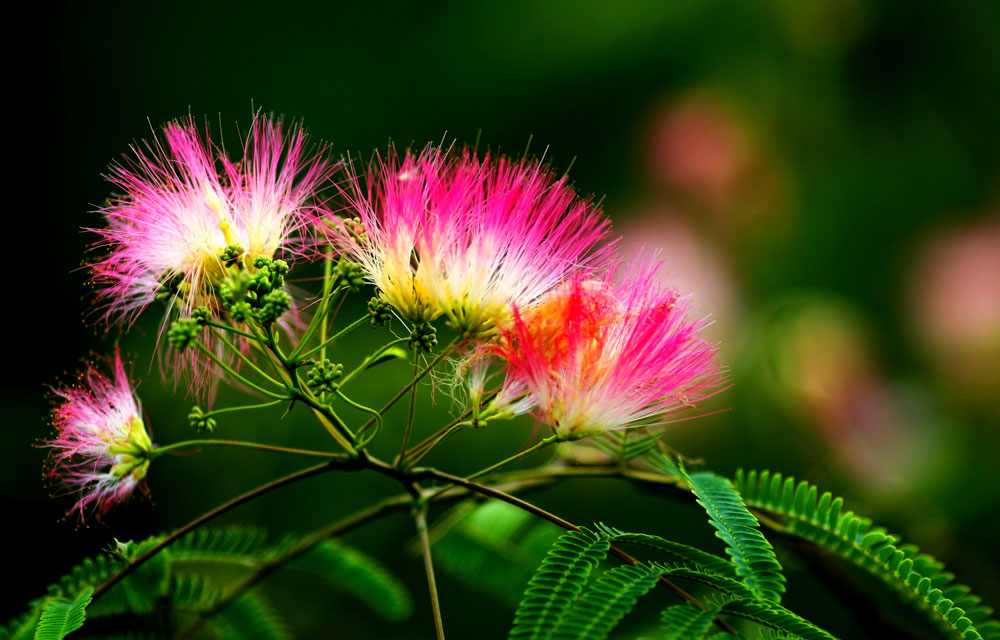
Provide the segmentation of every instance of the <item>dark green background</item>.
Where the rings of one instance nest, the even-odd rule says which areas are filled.
[[[769,466],[813,480],[848,496],[849,504],[939,556],[990,603],[1000,602],[995,534],[1000,507],[995,469],[1000,447],[995,391],[970,398],[954,390],[913,343],[904,292],[919,244],[956,225],[996,215],[1000,166],[1000,2],[739,1],[599,2],[568,0],[532,3],[158,3],[37,5],[10,28],[30,39],[6,60],[17,90],[7,103],[20,111],[7,124],[11,132],[8,220],[7,321],[0,476],[8,554],[33,563],[5,567],[21,596],[5,599],[0,615],[14,614],[58,575],[115,538],[141,537],[176,526],[211,506],[298,464],[258,454],[213,451],[157,463],[150,475],[153,502],[138,500],[102,525],[80,530],[58,519],[70,502],[49,500],[39,479],[43,453],[31,444],[47,433],[45,388],[91,349],[107,352],[114,339],[82,323],[87,236],[78,229],[102,224],[93,210],[110,192],[100,175],[132,142],[170,118],[188,113],[245,126],[254,107],[303,119],[313,135],[331,142],[336,153],[369,153],[389,141],[459,140],[517,153],[528,143],[562,170],[575,158],[571,174],[581,192],[603,195],[606,212],[618,223],[651,201],[674,203],[674,193],[652,183],[646,166],[649,130],[663,106],[699,90],[737,108],[781,182],[780,212],[735,235],[717,217],[694,221],[730,261],[745,311],[722,347],[735,385],[711,406],[732,411],[678,426],[670,441],[722,473],[745,466]],[[771,310],[809,305],[813,300],[834,300],[861,319],[882,376],[924,405],[934,455],[911,461],[917,480],[887,494],[871,488],[835,458],[767,376]],[[409,521],[397,516],[349,538],[397,569],[412,588],[419,611],[410,625],[387,626],[318,585],[277,578],[268,591],[305,637],[427,637],[431,636],[420,564],[404,547],[413,538]],[[602,520],[616,526],[713,544],[701,515],[615,483],[569,484],[537,497],[542,504],[579,523]],[[395,488],[380,479],[332,476],[314,480],[238,510],[231,518],[299,532],[318,526]],[[136,356],[135,370],[156,440],[163,443],[186,438],[189,403],[148,369],[158,320],[152,310],[122,345]],[[502,637],[513,612],[445,576],[441,578],[445,617],[452,637]],[[443,468],[460,473],[516,452],[533,428],[528,420],[457,437],[435,461]],[[792,607],[844,637],[865,637],[859,621],[843,614],[830,591],[798,572],[789,557]],[[221,422],[220,435],[324,447],[323,436],[303,414],[277,422],[277,412],[258,420]],[[358,398],[376,404],[407,378],[401,364],[366,386]],[[421,429],[445,417],[450,401],[441,397]],[[382,338],[368,331],[357,341],[359,349]]]

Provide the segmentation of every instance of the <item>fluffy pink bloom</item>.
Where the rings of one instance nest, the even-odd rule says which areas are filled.
[[[144,479],[153,445],[141,419],[141,410],[117,349],[113,362],[109,363],[112,374],[109,378],[89,363],[75,385],[53,389],[56,402],[52,417],[57,436],[43,444],[51,449],[49,475],[67,493],[77,494],[77,501],[70,511],[79,515],[82,521],[87,510],[103,516],[115,505],[127,500]]]
[[[716,348],[698,335],[707,321],[689,317],[690,305],[688,299],[655,283],[656,264],[645,264],[627,271],[620,279],[610,272],[598,280],[578,275],[546,296],[541,303],[526,311],[515,310],[512,326],[501,331],[497,344],[489,349],[507,361],[508,386],[521,384],[537,407],[538,417],[550,426],[561,439],[575,439],[614,429],[652,424],[661,421],[664,415],[688,407],[720,390],[724,383],[716,358]]]
[[[236,245],[245,249],[244,266],[252,270],[256,256],[272,258],[282,249],[293,259],[308,249],[308,222],[315,213],[311,201],[331,173],[332,167],[319,156],[309,152],[305,133],[297,125],[284,132],[282,121],[256,117],[246,137],[243,159],[236,161],[212,145],[207,131],[200,135],[192,117],[165,125],[165,147],[158,141],[132,147],[134,157],[112,167],[109,181],[123,192],[100,210],[108,222],[104,229],[89,229],[103,237],[95,244],[108,250],[106,255],[91,264],[101,310],[107,319],[131,322],[168,285],[178,294],[173,300],[187,311],[197,306],[212,303],[212,291],[226,271],[219,257],[228,246]]]
[[[532,159],[513,160],[486,155],[481,159],[472,151],[446,151],[430,146],[415,155],[408,151],[401,160],[391,148],[386,159],[374,162],[364,181],[355,176],[347,185],[348,214],[358,216],[363,233],[341,222],[337,243],[362,265],[385,299],[411,321],[420,322],[445,314],[451,326],[471,337],[488,334],[509,319],[513,306],[527,309],[574,270],[593,262],[591,251],[607,234],[609,226],[596,206],[578,196],[567,180]]]
[[[96,312],[106,321],[130,324],[155,298],[165,299],[172,310],[187,316],[198,305],[218,309],[215,292],[229,271],[219,256],[230,246],[242,247],[241,268],[254,274],[256,257],[296,259],[311,252],[311,220],[317,216],[313,200],[335,168],[309,148],[305,133],[298,125],[285,129],[282,121],[256,116],[243,142],[243,158],[236,160],[211,143],[208,131],[201,135],[192,117],[165,125],[164,140],[132,146],[133,156],[112,167],[108,180],[122,192],[100,210],[108,223],[104,229],[90,229],[102,237],[94,246],[106,252],[90,265],[97,296]],[[191,350],[183,364],[193,366],[193,387],[206,387],[211,368]]]

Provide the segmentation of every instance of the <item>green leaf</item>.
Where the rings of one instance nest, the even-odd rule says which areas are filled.
[[[263,528],[240,525],[233,525],[222,527],[203,527],[183,537],[169,546],[170,559],[174,563],[219,562],[241,564],[252,564],[255,559],[261,556],[264,549],[267,533]]]
[[[735,578],[738,577],[735,567],[732,563],[718,556],[684,544],[673,542],[657,536],[646,534],[627,533],[601,524],[594,525],[598,531],[607,535],[615,543],[633,544],[655,549],[672,557],[674,561],[709,571],[718,574]]]
[[[590,439],[590,443],[595,447],[618,461],[626,461],[644,455],[653,450],[659,445],[663,431],[655,431],[651,433],[642,432],[636,429],[625,430],[608,432],[599,437]]]
[[[405,586],[373,558],[353,548],[331,539],[319,544],[292,561],[288,566],[317,574],[366,603],[373,610],[385,619],[392,621],[403,621],[412,615],[412,600]]]
[[[530,581],[515,615],[514,625],[509,635],[510,640],[547,640],[566,614],[571,604],[579,597],[593,568],[605,557],[610,545],[607,537],[585,529],[568,532],[560,537],[546,556],[537,572]]]
[[[85,611],[91,600],[93,588],[87,588],[72,600],[59,597],[51,599],[44,607],[34,636],[35,640],[60,640],[70,633],[83,626],[85,619]]]
[[[458,578],[470,586],[481,590],[516,608],[526,586],[548,550],[559,536],[562,529],[539,519],[514,506],[495,500],[490,500],[470,509],[462,504],[448,515],[457,522],[434,545],[434,560],[444,571]]]
[[[816,626],[785,608],[773,602],[748,599],[735,599],[727,602],[721,606],[718,613],[740,617],[805,640],[836,640],[835,636]]]
[[[656,584],[660,572],[654,568],[642,565],[627,565],[613,568],[605,572],[575,603],[563,618],[553,632],[551,638],[559,640],[605,640],[610,632],[632,608],[640,596],[646,594]]]
[[[980,597],[971,594],[967,586],[953,583],[953,574],[945,571],[942,564],[930,556],[919,553],[915,545],[899,545],[899,538],[850,511],[843,511],[843,500],[828,493],[820,494],[815,486],[766,471],[745,473],[740,469],[735,476],[735,484],[747,505],[765,512],[784,526],[788,533],[809,541],[835,554],[873,576],[899,595],[904,601],[913,603],[947,637],[957,640],[971,640],[1000,638],[1000,623],[988,619],[993,610],[980,604]]]
[[[785,579],[772,547],[760,531],[757,519],[747,510],[739,494],[728,479],[708,472],[703,472],[686,476],[698,501],[705,509],[718,537],[725,543],[727,552],[733,562],[737,574],[758,598],[778,602],[785,589],[784,585]]]
[[[408,352],[402,348],[397,346],[398,347],[391,347],[382,351],[365,366],[364,370],[366,371],[377,366],[397,359],[404,360],[408,359]]]
[[[212,625],[219,629],[223,637],[244,640],[291,640],[292,636],[285,622],[263,598],[253,592],[247,592],[234,600],[212,617]]]
[[[662,638],[666,640],[696,640],[701,638],[712,628],[712,624],[717,614],[717,607],[711,607],[707,611],[689,602],[669,607],[661,613],[662,628],[667,633]]]

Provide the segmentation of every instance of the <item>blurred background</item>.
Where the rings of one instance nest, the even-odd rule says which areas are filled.
[[[71,500],[49,498],[40,478],[44,452],[32,446],[49,433],[45,389],[90,351],[109,352],[116,338],[84,324],[88,227],[103,224],[93,211],[110,192],[101,172],[153,127],[189,112],[219,123],[231,138],[257,107],[303,120],[313,136],[331,142],[335,153],[370,153],[391,139],[400,143],[457,140],[516,154],[529,149],[569,172],[581,192],[601,196],[627,251],[660,248],[668,281],[693,294],[732,373],[733,387],[707,407],[728,411],[669,427],[668,443],[723,474],[738,467],[779,469],[845,496],[849,505],[939,558],[989,604],[1000,605],[996,524],[1000,514],[1000,142],[1000,4],[993,0],[884,2],[872,0],[550,1],[528,3],[170,3],[34,3],[22,27],[33,41],[7,58],[17,84],[11,242],[13,256],[29,254],[18,314],[7,313],[0,476],[6,548],[41,564],[15,573],[21,597],[4,599],[0,618],[10,617],[75,563],[118,539],[139,538],[177,526],[214,505],[301,464],[264,454],[214,451],[162,460],[150,471],[151,500],[138,499],[102,524],[81,529],[60,520]],[[411,552],[412,523],[398,515],[347,537],[399,573],[412,591],[418,611],[408,624],[386,624],[338,594],[279,575],[265,589],[303,638],[431,637],[421,565]],[[713,546],[710,529],[699,512],[616,482],[576,481],[535,496],[538,503],[579,523],[601,520],[618,527]],[[379,477],[320,477],[238,509],[227,521],[266,524],[274,531],[308,531],[397,489]],[[185,417],[193,402],[161,381],[151,357],[159,319],[153,309],[121,344],[132,356],[154,437],[160,444],[192,437]],[[440,579],[447,630],[455,637],[503,638],[513,616],[510,605],[445,574]],[[781,549],[791,584],[788,606],[844,638],[866,638],[871,631],[830,586],[806,575],[794,553]],[[506,457],[523,445],[533,428],[529,419],[456,437],[429,461],[458,474]],[[321,448],[327,440],[306,414],[220,420],[218,436]],[[408,379],[408,365],[399,362],[357,387],[359,399],[377,405]],[[366,330],[337,356],[350,363],[385,336]],[[449,418],[450,402],[441,396],[416,433],[428,433]],[[876,591],[862,598],[893,606]],[[360,315],[365,296],[343,318]]]

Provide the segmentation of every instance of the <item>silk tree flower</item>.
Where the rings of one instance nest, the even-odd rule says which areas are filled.
[[[523,386],[536,406],[536,415],[563,440],[573,440],[611,430],[662,423],[668,414],[691,407],[724,387],[723,375],[716,361],[716,347],[698,335],[708,322],[691,316],[689,299],[656,283],[657,264],[646,261],[618,276],[620,269],[608,269],[598,278],[579,274],[547,295],[541,303],[525,311],[515,309],[513,323],[501,331],[497,341],[490,349],[506,361],[508,379]]]
[[[42,445],[51,449],[47,474],[66,493],[76,493],[77,501],[68,514],[77,513],[83,522],[86,512],[91,511],[102,517],[115,505],[126,501],[143,482],[149,465],[153,445],[141,417],[140,404],[126,373],[118,350],[110,363],[111,377],[106,376],[92,364],[88,364],[76,384],[52,389],[56,404],[53,411],[53,421],[56,437]]]
[[[367,174],[363,188],[357,175],[347,183],[348,212],[356,215],[361,227],[340,221],[336,243],[362,265],[387,302],[416,324],[445,314],[449,325],[468,338],[484,337],[509,320],[512,307],[529,308],[572,271],[595,262],[591,250],[608,235],[609,225],[593,202],[579,198],[569,182],[535,160],[485,156],[481,159],[470,149],[459,152],[428,146],[416,155],[408,151],[401,160],[391,148],[385,161],[379,160]]]
[[[455,361],[455,375],[450,379],[452,389],[457,390],[459,384],[463,384],[467,398],[461,404],[467,405],[472,419],[477,426],[482,426],[492,419],[509,419],[530,412],[535,405],[522,382],[506,375],[502,369],[498,371],[496,365],[499,361],[486,344],[477,344]],[[500,375],[505,375],[504,379],[494,388],[489,388]]]
[[[309,147],[305,132],[297,125],[285,129],[282,121],[256,116],[244,140],[242,159],[236,160],[211,142],[207,129],[202,135],[191,117],[164,126],[164,140],[133,146],[132,155],[121,164],[112,165],[108,180],[121,192],[100,209],[108,226],[91,230],[102,237],[94,246],[105,254],[90,265],[97,298],[95,312],[108,322],[130,325],[155,298],[167,300],[172,315],[188,315],[200,305],[218,311],[217,289],[232,270],[239,269],[255,275],[257,257],[274,258],[280,253],[291,259],[307,257],[313,252],[310,221],[316,216],[314,198],[336,168]],[[184,364],[193,366],[193,387],[206,387],[211,368],[196,355],[187,354]]]

